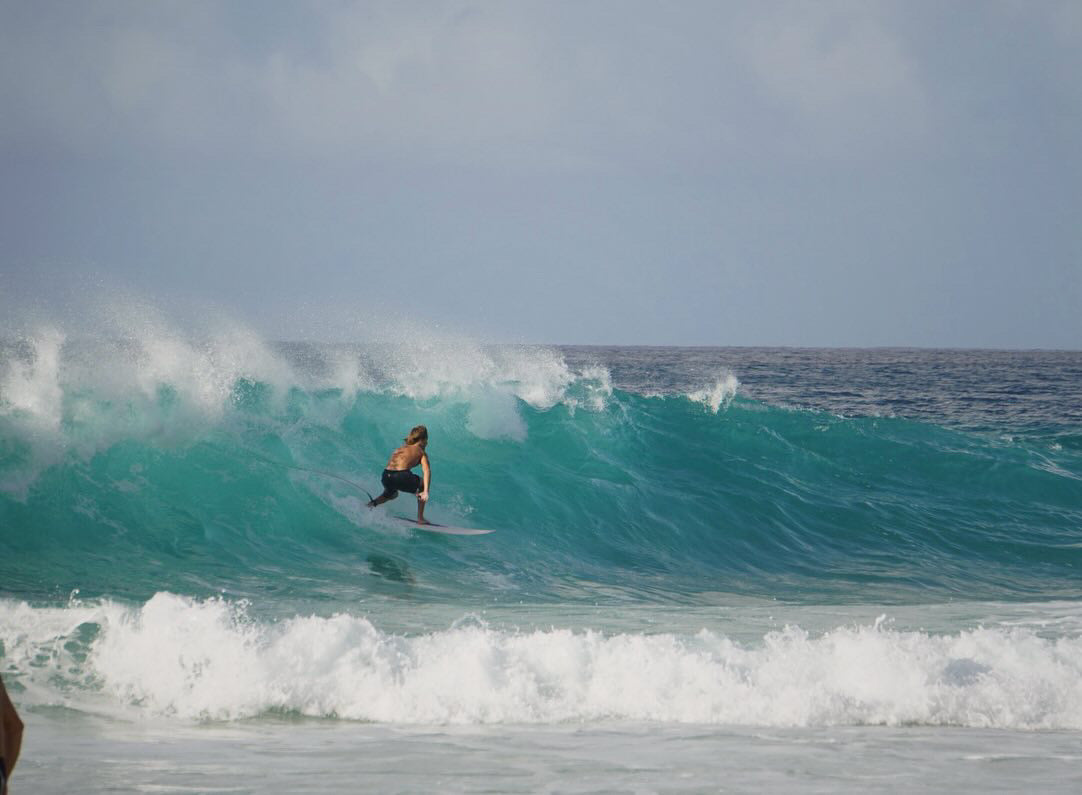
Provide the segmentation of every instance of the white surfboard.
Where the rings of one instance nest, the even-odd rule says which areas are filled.
[[[422,524],[417,522],[417,520],[402,516],[396,516],[395,518],[411,524],[419,530],[435,533],[451,535],[478,535],[489,534],[496,531],[490,529],[468,528],[445,525],[426,521]]]

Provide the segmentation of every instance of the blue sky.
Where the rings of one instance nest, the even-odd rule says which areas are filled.
[[[1075,2],[389,2],[8,2],[0,16],[0,311],[37,322],[90,294],[132,294],[179,312],[224,311],[276,337],[349,337],[363,327],[446,330],[507,342],[738,345],[1082,347],[1082,4]]]

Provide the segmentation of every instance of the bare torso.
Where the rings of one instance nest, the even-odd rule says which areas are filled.
[[[420,463],[425,454],[424,448],[419,444],[412,444],[410,445],[404,445],[396,449],[391,455],[387,465],[385,469],[392,470],[406,470],[411,469]]]

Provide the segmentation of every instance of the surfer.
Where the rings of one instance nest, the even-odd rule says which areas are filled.
[[[381,478],[384,489],[383,493],[367,503],[368,508],[373,508],[397,497],[399,491],[403,491],[417,495],[417,524],[427,524],[423,517],[425,505],[429,497],[429,487],[431,474],[428,457],[425,451],[428,441],[427,428],[422,424],[411,429],[403,444],[392,453]],[[410,470],[419,464],[422,469],[423,479]]]

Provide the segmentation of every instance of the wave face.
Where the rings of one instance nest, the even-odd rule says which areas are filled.
[[[1077,354],[831,352],[547,348],[483,345],[451,340],[407,346],[270,344],[239,328],[194,342],[166,330],[141,328],[138,334],[88,342],[49,328],[3,344],[0,378],[0,571],[5,595],[41,602],[65,602],[70,592],[144,602],[159,592],[337,606],[388,595],[465,604],[499,601],[716,603],[722,593],[798,602],[1078,598],[1082,551],[1082,426],[1076,394],[1082,358]],[[416,533],[395,518],[415,510],[408,495],[377,512],[363,507],[391,450],[417,422],[429,426],[434,480],[430,519],[499,530],[483,539],[454,540]]]

